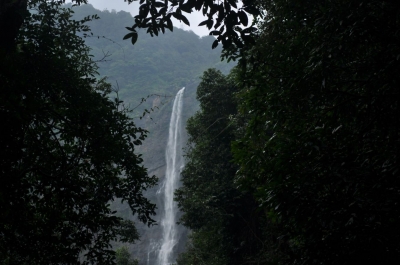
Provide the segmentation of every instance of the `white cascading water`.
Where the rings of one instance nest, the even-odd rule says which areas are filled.
[[[175,219],[178,211],[176,203],[173,199],[175,190],[179,183],[180,172],[184,165],[182,153],[181,124],[182,108],[183,94],[185,87],[183,87],[177,94],[174,101],[169,128],[169,133],[166,154],[166,170],[164,187],[164,214],[161,220],[161,227],[163,232],[160,250],[158,254],[158,265],[166,265],[171,264],[176,261],[171,260],[174,247],[178,242],[178,230]]]

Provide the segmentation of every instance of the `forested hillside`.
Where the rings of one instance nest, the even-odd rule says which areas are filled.
[[[98,13],[106,22],[89,17],[79,21],[71,21],[71,10],[62,8],[63,0],[9,0],[0,2],[0,86],[0,122],[3,134],[0,140],[1,169],[0,204],[0,263],[7,265],[22,264],[115,264],[115,253],[110,246],[130,246],[117,250],[118,264],[135,264],[129,257],[131,253],[143,263],[151,264],[158,239],[157,229],[140,227],[131,219],[134,212],[144,224],[152,224],[156,218],[153,173],[162,177],[169,100],[181,86],[188,86],[188,98],[196,93],[200,105],[188,100],[186,107],[188,140],[186,166],[182,172],[182,185],[174,194],[182,213],[180,223],[191,230],[186,250],[177,259],[178,265],[242,265],[247,264],[306,265],[398,264],[400,259],[400,177],[398,152],[400,145],[399,91],[400,81],[400,2],[391,0],[301,1],[271,0],[243,1],[241,6],[234,0],[141,1],[139,15],[134,19],[126,12],[97,12],[90,6],[77,7],[75,17]],[[216,38],[199,39],[193,34],[172,28],[172,17],[189,24],[185,15],[195,9],[204,13],[205,19],[202,23]],[[221,46],[224,58],[238,60],[237,66],[228,74],[229,67],[219,62],[219,50],[212,51],[211,56],[201,52]],[[133,108],[152,93],[167,95],[149,97],[144,105],[130,113],[120,99]],[[139,249],[130,244],[138,240],[138,233],[144,235],[136,246],[146,245],[151,247]],[[150,111],[141,119],[132,120],[132,116],[142,116],[143,108]],[[102,79],[102,75],[110,75],[111,85]],[[93,36],[84,24],[92,23]],[[74,0],[80,5],[86,0]],[[91,46],[93,57],[85,43]],[[120,199],[129,203],[121,206]],[[150,133],[137,125],[144,125]],[[125,34],[128,40],[120,42]],[[99,70],[93,60],[98,60]]]
[[[137,124],[149,130],[149,136],[143,146],[139,150],[143,153],[146,166],[151,170],[159,167],[158,175],[162,174],[164,159],[164,150],[167,137],[168,124],[172,101],[175,94],[181,87],[186,86],[185,96],[186,108],[184,120],[190,117],[198,108],[198,104],[195,98],[195,88],[200,81],[200,77],[207,68],[213,67],[227,74],[234,64],[221,61],[221,48],[209,49],[214,40],[212,36],[200,38],[193,33],[176,28],[171,32],[153,38],[144,31],[139,31],[140,38],[134,46],[127,40],[122,40],[127,31],[122,25],[131,26],[133,18],[128,12],[102,11],[94,9],[91,5],[73,7],[75,19],[90,15],[97,14],[99,18],[88,23],[93,34],[89,34],[85,39],[86,44],[90,47],[93,60],[103,60],[98,63],[100,76],[106,76],[108,80],[117,91],[119,96],[129,108],[134,108],[133,116]],[[145,109],[151,112],[146,114],[142,120],[138,118],[143,115]]]
[[[106,56],[103,62],[98,62],[100,76],[107,76],[110,83],[116,86],[117,81],[120,89],[119,96],[126,102],[135,106],[140,103],[140,99],[152,94],[172,96],[180,88],[194,82],[198,84],[201,73],[210,67],[214,67],[227,73],[233,65],[220,60],[221,49],[209,49],[214,39],[212,36],[200,38],[194,33],[175,28],[173,32],[168,32],[157,37],[152,37],[143,31],[139,31],[140,38],[134,46],[127,40],[122,40],[126,32],[125,26],[131,26],[133,19],[129,12],[102,11],[96,10],[90,4],[74,8],[76,18],[81,18],[88,15],[98,14],[100,19],[88,23],[93,34],[85,38],[85,42],[91,49],[91,54],[94,55],[94,60],[98,60]]]
[[[118,91],[118,97],[128,106],[134,109],[132,115],[135,119],[136,124],[148,130],[148,136],[141,146],[137,148],[138,152],[143,155],[143,163],[150,173],[157,176],[161,185],[164,179],[165,169],[165,151],[168,134],[168,126],[172,108],[172,102],[176,92],[182,87],[186,87],[184,95],[184,122],[199,109],[195,94],[202,74],[207,68],[214,67],[227,74],[234,64],[220,61],[221,48],[211,49],[214,38],[208,37],[200,38],[193,33],[176,28],[167,34],[154,37],[139,31],[140,38],[134,46],[127,40],[122,40],[127,30],[120,25],[131,25],[133,17],[127,12],[103,11],[96,10],[90,4],[73,8],[75,18],[80,18],[90,15],[97,14],[100,18],[89,23],[92,34],[85,38],[85,42],[90,48],[95,60],[104,59],[98,63],[100,76],[107,76],[108,80]],[[145,261],[153,265],[155,254],[150,245],[160,240],[161,233],[160,226],[147,227],[137,223],[138,230],[141,240],[132,245],[128,245],[128,250],[142,265]],[[157,213],[162,211],[163,201],[155,193],[160,189],[159,185],[145,193],[147,198],[156,203],[158,208]],[[127,205],[121,205],[118,201],[112,205],[113,209],[117,210],[119,215],[132,220],[134,219]],[[186,243],[182,241],[176,246],[176,251],[181,251]],[[157,222],[161,221],[158,213],[154,218]],[[146,108],[149,112],[145,113]]]

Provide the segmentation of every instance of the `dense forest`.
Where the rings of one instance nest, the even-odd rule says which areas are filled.
[[[216,38],[206,48],[222,47],[222,57],[239,62],[227,76],[215,68],[203,72],[197,91],[200,108],[186,123],[189,136],[185,169],[182,173],[182,187],[175,192],[175,199],[183,213],[180,222],[191,230],[190,239],[185,252],[177,259],[177,264],[397,264],[400,259],[400,183],[398,155],[399,143],[400,3],[390,0],[306,1],[268,0],[244,1],[240,7],[236,1],[141,1],[140,13],[134,20],[126,14],[127,24],[121,20],[121,29],[134,48],[174,34],[171,16],[190,24],[184,14],[200,9],[206,17],[203,23]],[[146,224],[154,224],[155,205],[142,195],[155,184],[156,179],[148,174],[137,151],[148,132],[135,124],[119,96],[111,96],[112,86],[97,75],[98,69],[83,36],[89,35],[113,45],[101,32],[91,35],[87,24],[97,16],[73,18],[71,10],[60,1],[31,0],[27,1],[0,1],[0,29],[4,32],[0,44],[0,114],[2,133],[0,140],[1,169],[0,206],[0,259],[2,264],[134,264],[125,247],[115,253],[110,247],[110,241],[133,242],[139,237],[132,221],[116,216],[109,206],[109,202],[116,199],[127,201],[131,210]],[[156,81],[164,86],[183,85],[188,79],[169,84],[168,74],[158,76],[156,63],[148,69],[139,69],[136,86],[141,86],[141,76],[148,70]],[[114,52],[128,59],[115,68],[116,81],[123,83],[123,69],[134,60],[127,49],[119,48]],[[173,75],[182,70],[166,57]],[[133,89],[126,89],[119,94],[128,95]],[[138,93],[129,96],[139,98],[147,95]],[[96,56],[102,56],[102,51],[94,50]],[[106,24],[100,27],[107,32]],[[157,38],[150,38],[143,31]]]
[[[300,1],[259,1],[264,16],[258,22],[258,32],[252,45],[238,47],[239,64],[228,77],[214,70],[206,71],[196,93],[202,108],[189,122],[187,128],[190,137],[188,163],[183,173],[183,187],[176,192],[176,197],[184,214],[182,222],[193,230],[187,252],[178,260],[179,264],[397,264],[400,259],[399,201],[400,197],[398,152],[399,146],[399,124],[400,18],[400,5],[393,1]]]
[[[129,116],[130,110],[124,107],[118,97],[111,96],[112,88],[104,79],[97,79],[97,68],[83,39],[76,34],[90,32],[86,23],[96,16],[88,17],[78,21],[71,20],[72,10],[61,7],[62,1],[1,1],[0,27],[4,34],[0,42],[1,63],[0,70],[0,118],[2,123],[0,146],[1,163],[0,167],[2,184],[0,190],[0,259],[2,264],[114,264],[115,254],[110,248],[110,241],[134,242],[138,236],[133,222],[115,216],[108,203],[116,198],[126,201],[142,222],[152,225],[155,205],[143,196],[143,192],[156,183],[156,178],[147,174],[147,170],[142,166],[142,157],[134,151],[146,137],[146,130],[136,126]]]

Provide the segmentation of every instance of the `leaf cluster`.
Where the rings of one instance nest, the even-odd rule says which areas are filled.
[[[226,72],[233,66],[219,60],[221,49],[210,50],[209,46],[214,42],[212,36],[200,38],[194,33],[175,28],[173,33],[167,33],[153,39],[143,31],[139,32],[139,40],[134,47],[128,42],[119,42],[125,34],[125,30],[121,25],[129,23],[133,20],[132,16],[127,12],[122,11],[118,12],[101,11],[94,9],[90,4],[77,7],[73,7],[75,19],[79,20],[91,14],[97,14],[100,18],[89,23],[93,35],[89,34],[85,42],[91,49],[93,60],[98,61],[106,55],[106,59],[98,63],[100,76],[108,76],[108,80],[114,85],[118,84],[120,98],[128,105],[135,107],[138,103],[138,99],[145,98],[150,94],[169,95],[178,87],[186,86],[194,82],[197,86],[199,76],[209,67],[215,67]],[[138,117],[143,112],[143,108],[139,106],[133,114]],[[152,104],[146,104],[145,108],[151,108]]]
[[[175,18],[189,26],[190,24],[189,20],[185,17],[185,13],[189,14],[194,10],[200,11],[207,19],[200,23],[199,26],[206,26],[210,31],[210,35],[218,36],[212,45],[213,49],[221,42],[224,48],[228,48],[234,46],[240,49],[244,47],[245,43],[253,42],[252,33],[257,29],[249,24],[249,15],[256,16],[261,15],[256,1],[243,1],[243,5],[239,6],[236,0],[215,1],[211,0],[189,0],[185,1],[169,0],[162,1],[150,0],[140,0],[139,14],[135,16],[135,22],[133,26],[127,28],[130,32],[123,39],[131,38],[132,43],[135,43],[137,39],[137,33],[136,28],[145,28],[149,34],[158,36],[160,32],[165,33],[165,29],[173,30],[173,24],[170,18]],[[134,0],[128,0],[129,4]]]

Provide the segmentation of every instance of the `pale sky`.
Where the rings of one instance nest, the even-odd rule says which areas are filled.
[[[128,3],[123,0],[89,0],[87,1],[97,9],[102,10],[108,9],[110,12],[113,8],[117,11],[121,11],[121,10],[125,11],[130,12],[133,16],[138,14],[139,1],[136,1],[128,5]],[[189,27],[183,23],[181,23],[177,20],[173,18],[173,22],[175,27],[180,28],[187,30],[191,30],[199,36],[203,36],[208,35],[209,31],[205,26],[197,27],[198,24],[206,19],[201,12],[194,10],[191,14],[185,15],[189,21],[191,26]]]

